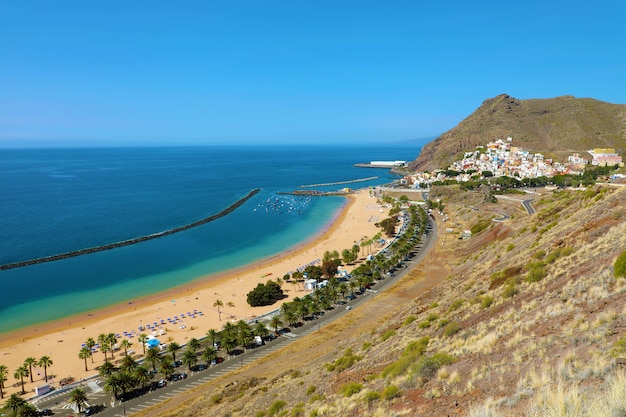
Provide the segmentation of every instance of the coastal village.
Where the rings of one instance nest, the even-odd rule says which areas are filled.
[[[446,180],[455,180],[459,182],[466,182],[479,177],[497,177],[506,176],[521,179],[527,178],[550,177],[563,174],[581,175],[589,164],[596,166],[616,165],[624,166],[622,156],[618,155],[614,149],[608,148],[598,148],[588,151],[592,159],[585,158],[578,153],[570,154],[566,163],[561,163],[540,153],[534,153],[521,147],[514,146],[512,137],[504,139],[498,139],[483,146],[479,146],[473,151],[465,152],[462,159],[453,163],[445,170],[440,170],[432,172],[419,172],[403,177],[401,183],[406,186],[416,188],[423,186],[428,186],[434,182]]]

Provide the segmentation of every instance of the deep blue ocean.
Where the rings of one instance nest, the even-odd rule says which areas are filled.
[[[280,195],[276,191],[294,191],[301,185],[335,182],[378,176],[372,181],[315,188],[325,190],[347,187],[362,188],[391,182],[397,178],[385,169],[355,168],[352,164],[374,160],[414,160],[420,151],[418,147],[239,146],[235,147],[193,147],[0,150],[0,265],[117,242],[162,231],[187,224],[218,213],[257,187],[262,190],[233,212],[213,222],[175,234],[129,246],[47,263],[0,271],[0,333],[134,299],[188,283],[203,276],[248,264],[278,253],[307,239],[325,227],[346,201],[341,197],[299,197]]]

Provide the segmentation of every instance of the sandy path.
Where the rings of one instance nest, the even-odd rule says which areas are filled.
[[[88,360],[89,371],[85,372],[84,361],[77,357],[82,345],[89,337],[96,339],[100,333],[118,333],[124,339],[124,332],[139,332],[138,326],[166,321],[160,327],[165,333],[158,338],[163,342],[175,341],[181,345],[191,338],[202,338],[210,328],[220,330],[226,320],[250,319],[276,309],[280,305],[252,308],[246,304],[246,294],[260,282],[274,279],[322,257],[324,252],[349,248],[364,238],[370,238],[378,232],[374,220],[381,220],[387,215],[380,212],[376,199],[365,190],[351,196],[341,212],[322,234],[292,250],[270,259],[216,276],[210,276],[173,290],[108,308],[29,328],[0,336],[0,364],[8,367],[9,375],[5,385],[9,394],[20,389],[13,384],[19,382],[12,375],[28,356],[38,358],[47,354],[54,363],[47,373],[57,376],[51,380],[53,384],[68,376],[79,379],[96,374],[95,367],[103,363],[104,355],[100,352],[94,353],[94,363]],[[43,369],[33,368],[34,383],[27,377],[26,392],[34,391],[34,387],[43,384]],[[284,284],[283,288],[288,296],[287,301],[306,294],[300,285]],[[219,299],[223,304],[221,321],[213,304]],[[142,350],[135,336],[129,339],[133,344],[132,349],[141,354]],[[173,324],[166,319],[173,319],[177,315],[182,321]],[[189,317],[188,312],[203,312]],[[144,330],[149,335],[153,330]],[[116,360],[122,355],[118,351]],[[161,332],[157,326],[157,335]]]

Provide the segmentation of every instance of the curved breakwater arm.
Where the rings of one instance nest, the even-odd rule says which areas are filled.
[[[59,260],[112,249],[135,244],[180,232],[214,221],[231,213],[260,191],[260,189],[254,189],[245,196],[218,213],[213,215],[191,223],[164,231],[152,234],[104,245],[77,250],[50,256],[42,257],[29,260],[0,265],[0,270],[5,270]]]

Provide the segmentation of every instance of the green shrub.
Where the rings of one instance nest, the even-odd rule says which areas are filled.
[[[448,312],[451,312],[458,309],[466,301],[462,299],[457,299],[459,300],[455,300],[450,306],[449,305]]]
[[[529,270],[527,275],[525,279],[528,282],[538,282],[542,280],[546,275],[546,273],[545,268],[541,266],[537,266]]]
[[[431,309],[433,309],[439,306],[439,303],[438,302],[434,302],[428,307]]]
[[[443,331],[444,336],[446,337],[450,337],[458,333],[461,329],[460,325],[456,322],[452,321],[446,325]]]
[[[362,388],[362,384],[355,382],[351,382],[341,386],[340,391],[344,397],[349,397],[360,392]]]
[[[422,322],[417,326],[421,329],[425,329],[430,327],[431,326],[431,322],[429,321],[425,321],[423,322]]]
[[[423,337],[417,340],[409,342],[403,351],[402,356],[407,356],[416,354],[419,355],[423,355],[425,352],[428,345],[430,341],[430,337]]]
[[[293,417],[302,417],[304,414],[304,408],[305,404],[302,402],[300,402],[296,404],[292,410],[290,416]]]
[[[438,328],[442,328],[444,327],[452,321],[448,319],[441,319],[438,324]]]
[[[507,252],[508,252],[512,251],[515,247],[515,245],[513,244],[509,244],[508,246],[507,244],[506,251]]]
[[[326,369],[330,372],[335,371],[340,372],[351,367],[353,364],[362,359],[362,356],[354,354],[351,348],[347,348],[344,352],[342,356],[335,361],[335,362],[330,364],[326,364]]]
[[[284,298],[284,293],[279,284],[269,279],[266,284],[260,283],[251,291],[247,295],[247,301],[249,305],[253,307],[258,306],[264,306],[274,304],[275,302]]]
[[[309,402],[312,403],[316,401],[323,401],[325,398],[325,396],[321,394],[315,394],[310,397]]]
[[[382,395],[385,400],[390,400],[401,396],[401,391],[398,387],[394,385],[387,386],[384,390]]]
[[[485,309],[490,307],[493,304],[494,300],[492,296],[487,295],[482,298],[481,307],[481,309]]]
[[[425,379],[429,379],[433,377],[442,366],[447,365],[454,363],[454,358],[450,355],[443,353],[437,353],[429,357],[422,357],[415,365],[412,370],[413,373],[418,375]]]
[[[396,330],[394,329],[390,329],[386,331],[385,332],[381,337],[381,341],[385,341],[396,334]]]
[[[416,320],[416,316],[412,315],[410,315],[406,317],[404,321],[404,325],[406,326],[410,324]]]
[[[308,387],[306,391],[306,395],[309,396],[313,394],[316,391],[317,387],[313,385],[312,385]]]
[[[546,254],[545,250],[539,250],[533,254],[533,258],[539,260],[544,258]]]
[[[272,404],[268,410],[268,414],[269,416],[276,415],[280,410],[284,408],[287,404],[285,401],[281,400],[277,400]]]
[[[361,350],[366,351],[372,346],[372,343],[370,342],[364,342],[361,348]]]
[[[626,277],[626,251],[623,251],[618,257],[614,265],[614,276],[617,278],[622,277]]]
[[[610,352],[613,357],[617,357],[622,356],[626,353],[626,336],[615,342]]]
[[[518,294],[519,291],[515,283],[512,282],[507,285],[503,291],[503,294],[502,294],[504,298],[510,298]]]
[[[381,394],[375,391],[370,391],[365,394],[364,399],[367,403],[371,403],[372,402],[380,399],[381,398]]]
[[[487,228],[491,223],[491,220],[487,219],[484,219],[471,226],[470,230],[473,235],[481,232]]]
[[[425,352],[430,339],[426,336],[415,341],[412,341],[406,346],[398,360],[385,367],[381,374],[382,378],[395,377],[404,374]]]

